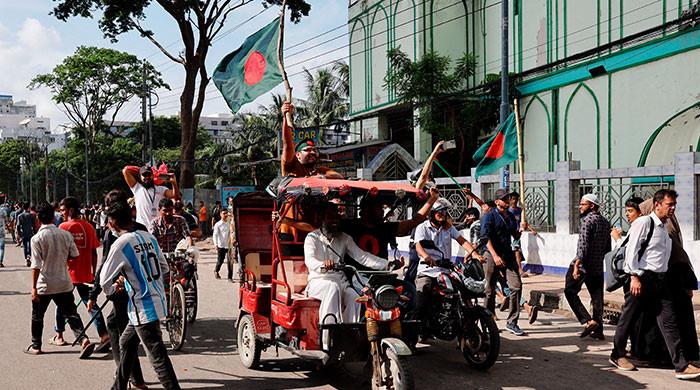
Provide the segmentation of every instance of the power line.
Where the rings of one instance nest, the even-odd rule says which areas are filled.
[[[452,18],[431,26],[436,27],[454,21],[496,5],[501,3],[493,3],[470,13]],[[654,1],[610,18],[601,22],[602,23],[608,22],[633,13],[654,4]],[[346,47],[352,44],[353,43],[313,56],[302,61],[289,65],[290,68],[296,66],[302,65],[304,63]],[[347,55],[340,58],[312,67],[305,70],[311,70],[330,65],[337,61],[349,59],[350,55]],[[388,45],[388,43],[383,42],[375,46],[370,46],[352,55],[367,53],[374,49]],[[597,23],[590,26],[566,34],[566,37],[574,36],[581,32],[597,26]],[[661,13],[639,20],[631,22],[622,27],[630,26],[661,15]],[[420,32],[424,33],[428,28],[427,26],[420,31],[417,31],[395,39],[395,41],[417,34]],[[526,49],[521,52],[522,53],[534,50],[539,47],[549,44],[545,42]],[[577,41],[566,43],[568,44],[580,42],[597,36],[597,34]],[[304,73],[304,69],[288,75],[291,77]],[[221,97],[217,95],[204,100],[209,101]],[[483,66],[500,61],[500,59],[487,62]],[[217,92],[216,90],[206,92],[207,96]],[[524,60],[538,56],[536,55],[524,57]],[[514,53],[509,58],[514,58],[518,54]],[[455,3],[442,9],[447,8],[459,3]],[[358,105],[364,105],[361,101]],[[427,17],[424,15],[419,18]],[[410,23],[415,22],[411,19]],[[172,107],[168,107],[164,109],[169,109]],[[487,71],[493,69],[489,68]]]

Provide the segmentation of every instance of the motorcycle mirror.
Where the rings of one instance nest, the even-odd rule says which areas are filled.
[[[433,240],[420,240],[419,242],[423,249],[432,249],[436,250],[438,249]]]

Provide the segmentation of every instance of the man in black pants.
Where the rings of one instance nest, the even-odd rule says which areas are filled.
[[[230,243],[230,228],[228,210],[226,208],[219,210],[220,217],[213,227],[212,238],[214,246],[217,248],[217,262],[215,268],[215,278],[220,279],[219,271],[224,261],[226,261],[228,270],[227,277],[228,281],[232,281],[232,262],[227,260]]]
[[[593,194],[586,194],[580,200],[579,207],[581,222],[576,257],[567,271],[565,285],[565,296],[572,310],[584,328],[580,335],[582,338],[589,335],[597,340],[604,340],[602,319],[603,315],[604,277],[604,256],[611,248],[611,232],[610,223],[599,213],[600,203],[597,196]],[[584,283],[591,297],[592,317],[578,296]]]
[[[675,212],[677,193],[672,190],[658,190],[654,196],[654,212],[647,216],[641,217],[634,221],[628,234],[629,239],[625,254],[625,271],[630,275],[629,288],[625,295],[625,304],[616,329],[613,349],[609,362],[621,370],[629,371],[637,369],[625,356],[627,339],[640,314],[643,310],[654,314],[675,368],[676,379],[692,379],[700,377],[700,368],[689,362],[681,340],[673,305],[673,295],[665,279],[671,252],[672,241],[665,225],[668,220]],[[649,232],[650,226],[654,226],[648,242],[644,243]]]
[[[120,352],[119,340],[128,323],[128,297],[125,291],[120,291],[109,296],[113,306],[112,312],[106,317],[106,324],[108,332],[110,336],[110,346],[112,350],[112,355],[117,367],[119,367],[121,350]],[[90,293],[90,299],[88,302],[88,312],[93,307],[102,290],[100,286],[99,276],[101,271],[102,265],[106,259],[112,245],[118,238],[111,230],[106,229],[102,242],[103,252],[102,258],[96,270],[94,286]],[[148,388],[145,382],[138,357],[137,355],[134,360],[131,373],[131,385],[139,389],[146,389]],[[106,211],[114,202],[127,202],[127,197],[121,190],[112,190],[105,197]],[[131,230],[146,230],[146,227],[134,221],[131,226]]]
[[[76,258],[79,254],[71,233],[59,229],[53,224],[54,218],[54,208],[49,204],[45,202],[40,204],[38,213],[39,219],[42,224],[37,234],[32,237],[31,244],[32,289],[31,291],[32,309],[31,326],[32,342],[24,352],[33,355],[44,353],[41,351],[44,314],[52,300],[62,312],[64,317],[68,322],[76,337],[81,343],[81,352],[79,356],[81,359],[89,357],[95,347],[83,333],[84,328],[73,301],[73,285],[67,267],[67,260]]]

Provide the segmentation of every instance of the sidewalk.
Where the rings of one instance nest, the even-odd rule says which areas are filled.
[[[523,296],[527,300],[538,303],[544,310],[568,317],[575,318],[564,295],[565,276],[561,275],[541,274],[530,274],[530,276],[522,279],[523,283]],[[606,292],[604,299],[604,318],[607,322],[616,323],[622,309],[624,302],[623,289],[619,289],[611,293]],[[693,297],[693,302],[696,325],[697,332],[700,337],[700,294],[696,291]],[[589,304],[588,294],[584,285],[580,295],[584,304]]]

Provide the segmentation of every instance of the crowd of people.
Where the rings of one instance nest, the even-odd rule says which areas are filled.
[[[75,197],[67,197],[57,204],[42,203],[35,207],[26,203],[0,206],[0,229],[8,229],[15,243],[24,247],[24,259],[32,271],[32,294],[31,343],[24,351],[33,355],[42,354],[44,317],[51,301],[56,305],[54,335],[49,342],[59,346],[68,344],[63,336],[67,322],[80,346],[79,358],[111,350],[117,367],[112,389],[146,388],[137,352],[138,344],[143,345],[162,385],[167,389],[180,389],[159,328],[167,313],[167,286],[171,267],[164,255],[181,245],[192,246],[197,238],[211,234],[217,253],[216,279],[225,261],[228,281],[233,281],[232,259],[236,259],[235,227],[231,222],[231,199],[225,207],[217,201],[210,212],[201,200],[198,209],[182,203],[174,174],[154,176],[157,170],[147,166],[127,166],[121,171],[132,196],[120,190],[110,191],[100,205],[84,206]],[[425,190],[429,196],[410,218],[403,220],[386,216],[387,206],[367,195],[360,203],[359,219],[343,219],[343,205],[330,202],[319,209],[321,218],[314,223],[298,218],[304,211],[294,204],[281,214],[273,213],[273,221],[282,241],[304,241],[304,259],[309,272],[306,294],[320,300],[320,319],[330,315],[339,322],[356,322],[361,315],[357,294],[342,272],[333,271],[335,266],[349,258],[370,268],[387,268],[388,247],[396,247],[396,237],[410,237],[409,261],[405,268],[404,282],[415,290],[414,310],[420,320],[427,321],[430,293],[441,260],[464,261],[452,255],[453,240],[467,252],[463,260],[474,258],[484,265],[486,293],[485,305],[495,316],[498,298],[501,311],[507,311],[506,329],[518,337],[526,333],[517,325],[523,306],[532,324],[540,308],[522,298],[523,254],[520,244],[522,234],[538,234],[523,219],[518,194],[500,188],[485,202],[467,189],[465,194],[476,207],[468,207],[463,221],[453,222],[448,211],[454,206],[440,195],[430,176],[433,163],[444,149],[440,141],[413,182],[416,188]],[[636,369],[630,358],[672,363],[679,379],[699,378],[698,349],[691,297],[697,286],[688,255],[683,249],[680,229],[674,214],[677,194],[670,190],[660,190],[650,201],[632,197],[626,204],[630,229],[624,237],[620,228],[612,228],[600,212],[602,204],[593,193],[582,196],[579,206],[581,220],[577,250],[566,275],[565,296],[582,327],[581,337],[603,340],[604,255],[614,248],[625,248],[625,306],[616,328],[610,363],[622,370]],[[318,151],[312,139],[293,144],[291,128],[283,121],[282,175],[302,177],[320,175],[328,179],[342,179],[341,175],[329,168],[318,165]],[[77,292],[97,328],[99,342],[90,342],[75,306],[73,290]],[[591,296],[591,314],[578,296],[584,284]],[[101,294],[112,303],[112,311],[105,319],[99,303]],[[4,240],[0,246],[0,267],[3,267]],[[294,107],[285,102],[283,112],[290,113]],[[421,335],[427,343],[431,334]]]

